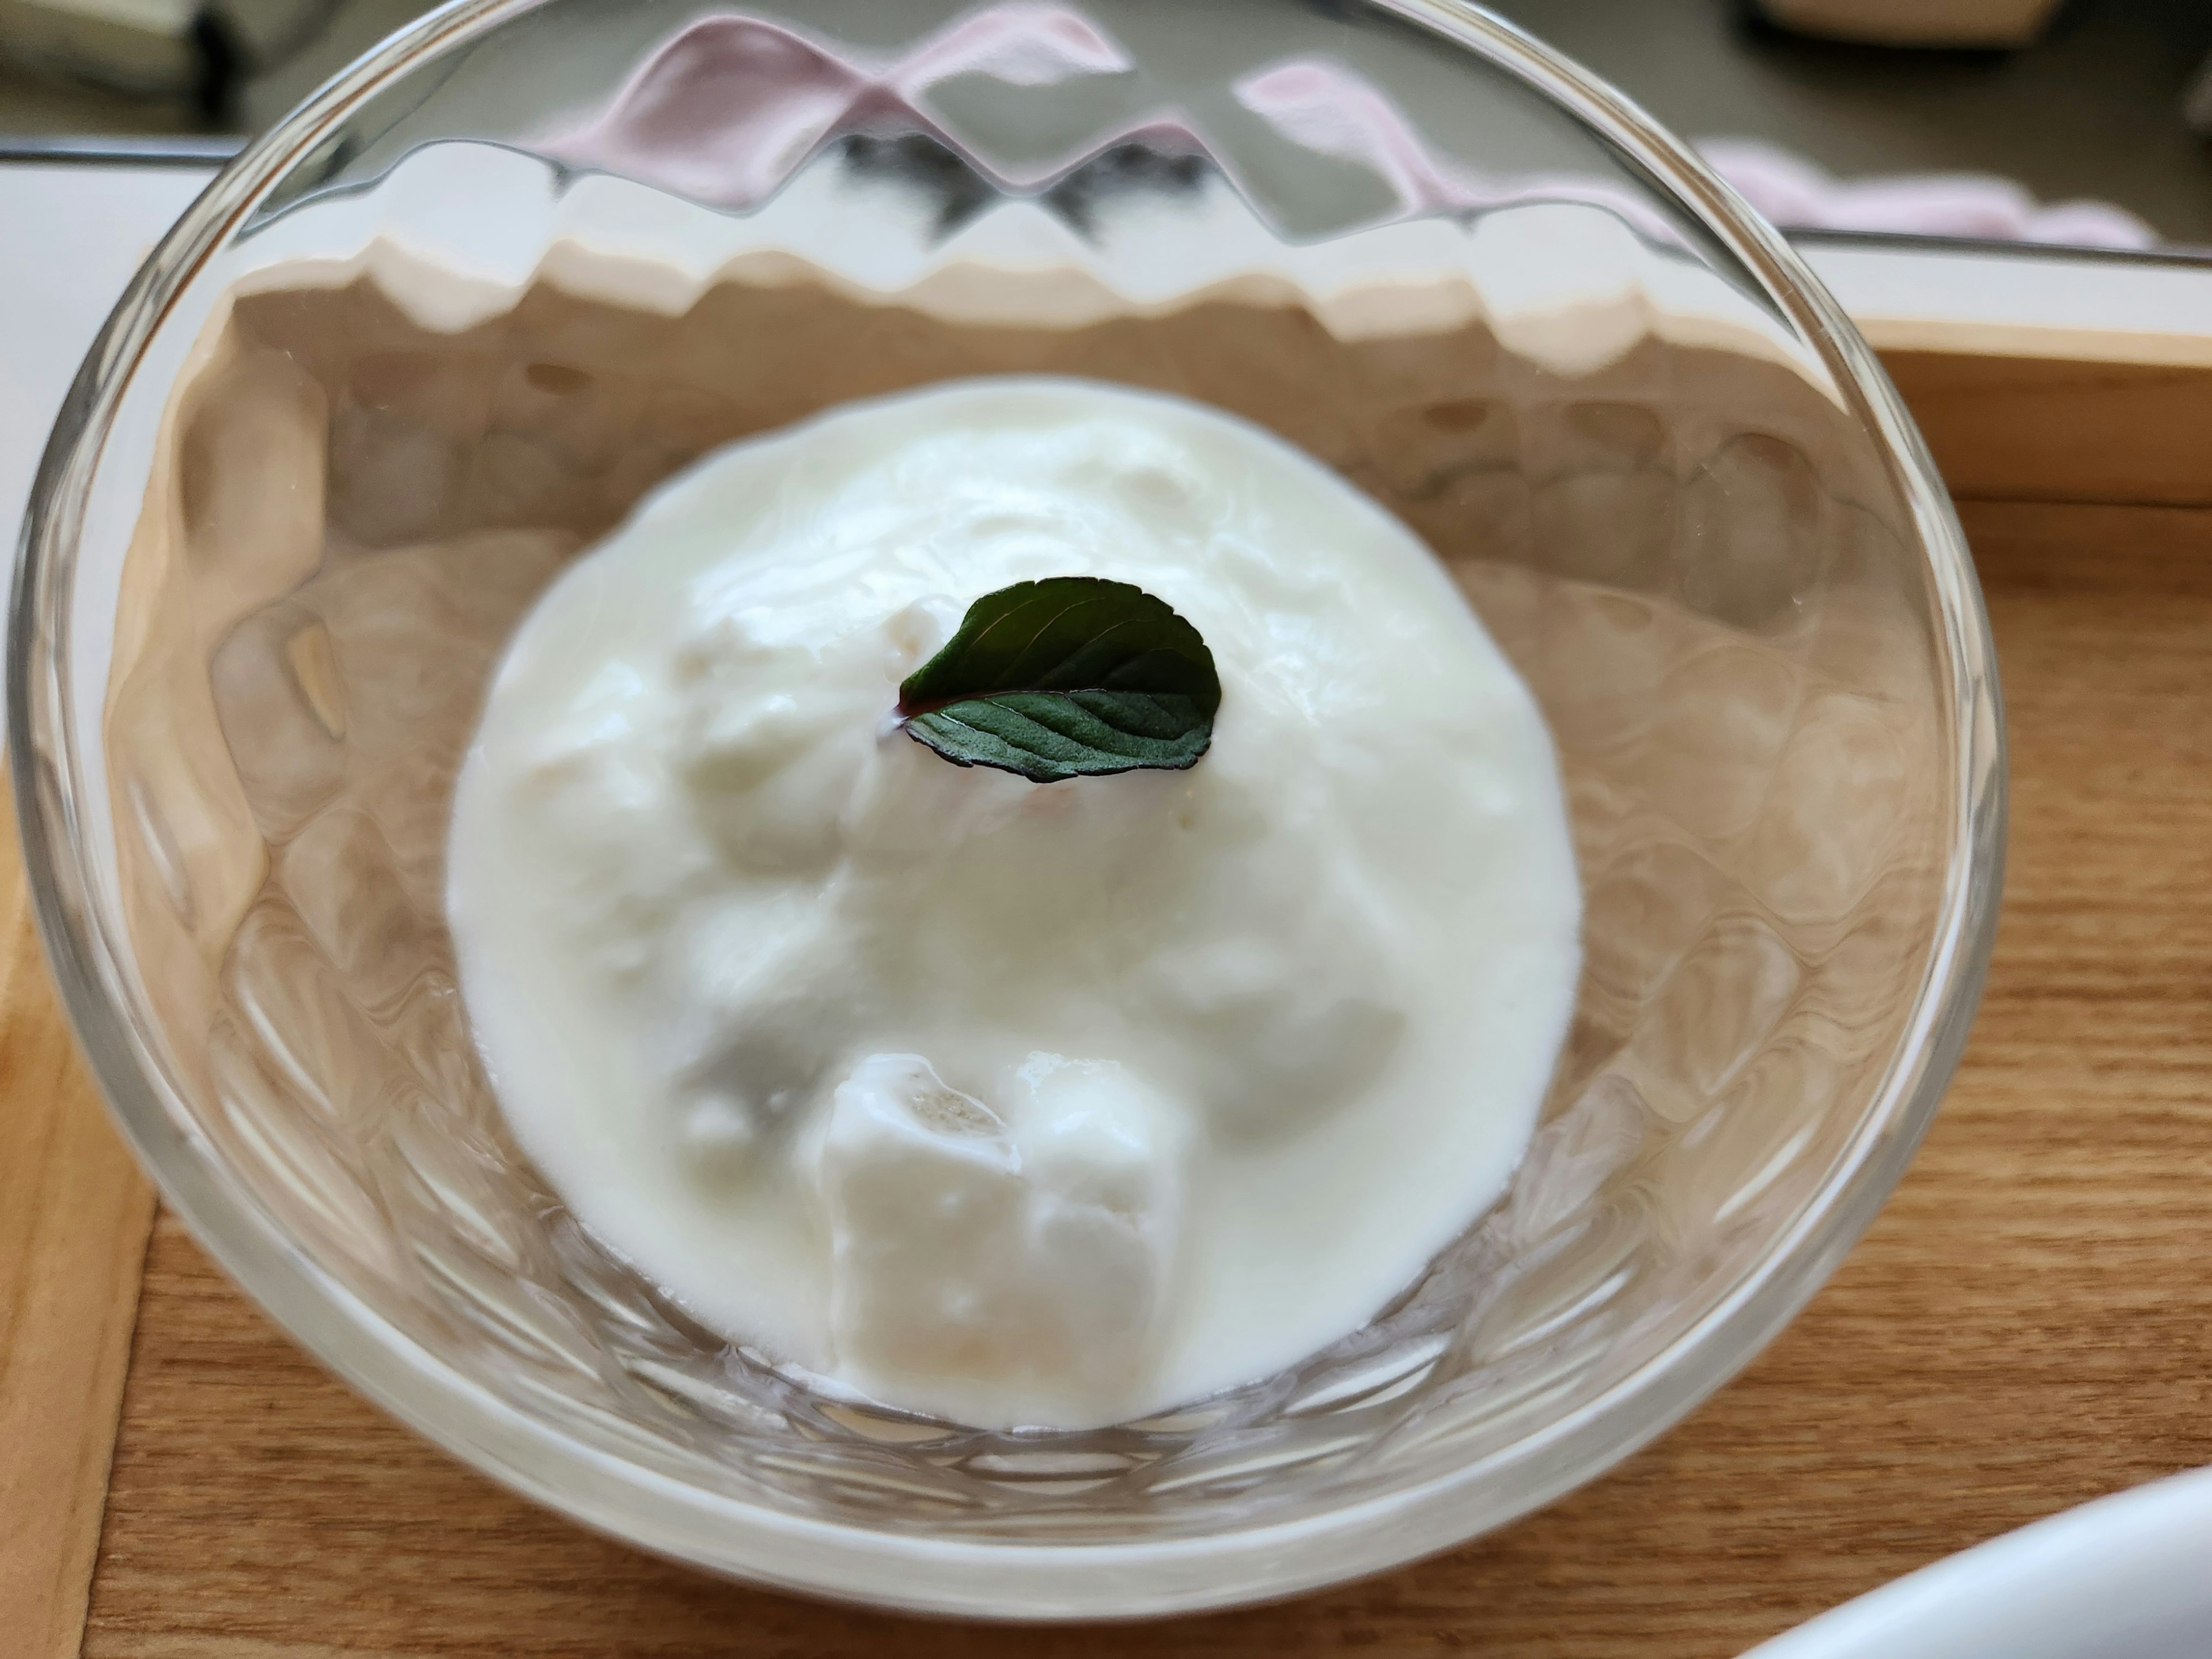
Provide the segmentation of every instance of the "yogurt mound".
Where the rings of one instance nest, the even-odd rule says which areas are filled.
[[[1580,895],[1552,743],[1530,697],[1425,545],[1335,474],[1256,428],[1185,400],[1072,380],[1006,378],[948,384],[861,404],[720,450],[662,488],[546,594],[510,645],[459,781],[448,858],[448,911],[475,1037],[514,1133],[585,1225],[711,1328],[836,1389],[981,1426],[1091,1426],[1146,1415],[1277,1371],[1366,1323],[1498,1196],[1526,1145],[1574,1001]],[[1085,574],[1133,583],[1170,603],[1206,637],[1224,688],[1211,750],[1194,768],[1053,782],[951,765],[902,733],[893,714],[899,682],[941,647],[975,598],[1024,580]]]

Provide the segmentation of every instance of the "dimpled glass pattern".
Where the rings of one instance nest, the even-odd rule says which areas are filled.
[[[1455,7],[1238,7],[1284,26],[1266,38],[1152,6],[821,7],[730,21],[741,68],[797,40],[866,71],[799,142],[771,121],[742,130],[732,198],[628,150],[631,175],[740,216],[831,174],[882,235],[930,242],[1019,200],[1140,268],[1162,269],[1220,199],[1370,283],[1394,271],[1391,231],[1431,220],[1468,234],[1565,203],[1757,305],[1735,336],[1667,327],[1655,289],[1619,341],[1584,349],[1622,307],[1589,306],[1547,335],[1501,306],[1376,328],[1316,288],[1201,285],[1063,319],[867,295],[819,276],[716,282],[659,311],[531,276],[459,326],[428,326],[367,270],[311,286],[264,281],[193,325],[189,373],[132,380],[117,344],[185,325],[126,308],[48,461],[13,653],[20,793],[65,988],[126,1124],[202,1235],[307,1342],[402,1414],[524,1489],[652,1546],[727,1571],[912,1606],[1048,1616],[1203,1605],[1291,1589],[1440,1547],[1583,1480],[1693,1404],[1796,1308],[1871,1214],[1931,1110],[1972,1003],[1995,880],[1996,737],[1978,601],[1917,450],[1856,348],[1828,340],[1778,254],[1686,184],[1660,185],[1647,136],[1577,82]],[[862,394],[996,371],[1078,373],[1181,392],[1246,415],[1336,466],[1422,533],[1534,689],[1560,746],[1586,895],[1585,978],[1536,1141],[1504,1200],[1376,1322],[1292,1370],[1153,1420],[1091,1433],[988,1433],[828,1399],[702,1331],[580,1230],[509,1141],[469,1041],[441,909],[448,789],[502,642],[544,584],[657,482],[713,446]],[[216,193],[294,222],[374,194],[415,144],[456,137],[568,154],[675,24],[570,3],[466,6],[322,96],[326,124],[280,130]],[[501,41],[514,62],[547,64],[561,123],[476,84]],[[134,398],[154,438],[135,471],[100,456]],[[97,548],[97,490],[124,528]]]

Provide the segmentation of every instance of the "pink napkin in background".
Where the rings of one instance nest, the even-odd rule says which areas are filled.
[[[785,27],[733,14],[700,17],[665,40],[604,109],[539,141],[544,152],[578,166],[605,168],[720,207],[746,209],[768,197],[828,137],[888,115],[941,132],[930,108],[939,83],[980,70],[1032,87],[1125,73],[1131,62],[1116,43],[1060,0],[1004,0],[969,14],[906,52],[887,59],[830,52]],[[1710,165],[1778,226],[2139,248],[2160,240],[2150,226],[2116,206],[2085,201],[2042,207],[2021,185],[1985,174],[1924,174],[1838,182],[1814,163],[1758,139],[1711,138],[1698,146]],[[1232,89],[1237,101],[1291,143],[1358,162],[1389,184],[1405,212],[1489,209],[1530,200],[1583,200],[1605,206],[1655,238],[1672,234],[1642,199],[1608,178],[1540,174],[1486,176],[1434,157],[1401,111],[1354,70],[1336,62],[1291,58],[1243,77]],[[1115,143],[1149,139],[1178,150],[1196,145],[1236,176],[1236,158],[1211,144],[1188,110],[1163,104],[1073,140],[1066,151],[989,174],[1000,188],[1030,189]]]
[[[2117,206],[2088,200],[2042,206],[2019,185],[1992,175],[1968,173],[1905,174],[1841,182],[1802,157],[1754,138],[1711,138],[1694,146],[1708,164],[1765,216],[1784,228],[1834,229],[2133,249],[2154,246],[2162,239],[2148,223]]]
[[[895,58],[825,49],[783,24],[730,13],[699,17],[667,37],[604,107],[538,136],[535,149],[573,166],[603,169],[716,206],[743,210],[767,199],[824,142],[840,132],[863,131],[880,116],[943,137],[933,99],[940,83],[977,70],[1036,88],[1122,73],[1133,65],[1121,48],[1079,13],[1055,0],[1005,0],[969,13]],[[1290,57],[1240,78],[1230,90],[1234,100],[1291,144],[1355,162],[1391,187],[1403,212],[1485,210],[1529,202],[1580,201],[1602,206],[1656,240],[1679,234],[1640,193],[1600,174],[1482,175],[1440,161],[1389,98],[1354,70],[1329,60]],[[1164,102],[1069,139],[1062,150],[1010,163],[970,148],[965,157],[988,181],[1003,190],[1030,191],[1119,143],[1151,142],[1173,153],[1201,152],[1243,185],[1234,147],[1218,146],[1189,109]]]

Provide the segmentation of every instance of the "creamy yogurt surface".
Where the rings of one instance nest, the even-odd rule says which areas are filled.
[[[1086,1426],[1138,1417],[1274,1372],[1361,1327],[1499,1195],[1524,1148],[1572,1010],[1580,895],[1552,743],[1531,698],[1425,545],[1332,471],[1243,421],[1179,399],[1068,380],[957,382],[858,405],[718,452],[664,486],[545,595],[510,646],[459,782],[448,858],[448,910],[475,1037],[515,1137],[586,1227],[708,1326],[775,1361],[884,1403],[985,1426]],[[1108,576],[1165,599],[1205,636],[1224,687],[1211,750],[1194,768],[1040,783],[946,763],[897,726],[897,685],[949,638],[972,600],[1019,580]]]

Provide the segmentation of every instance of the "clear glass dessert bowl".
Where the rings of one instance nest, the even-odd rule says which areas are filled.
[[[1505,1522],[1599,1473],[1674,1421],[1749,1359],[1819,1286],[1887,1196],[1937,1106],[1978,995],[2001,882],[2002,750],[1990,642],[1970,562],[1925,452],[1868,349],[1784,244],[1633,106],[1480,12],[1448,0],[793,3],[740,11],[586,0],[460,0],[352,67],[232,164],[152,256],[85,365],[44,462],[21,558],[9,643],[10,741],[27,858],[57,978],[116,1113],[170,1201],[225,1267],[307,1346],[392,1413],[514,1488],[634,1543],[731,1576],[897,1607],[1023,1619],[1127,1616],[1273,1597],[1404,1562]],[[832,1399],[705,1332],[581,1231],[509,1141],[469,1040],[441,911],[451,781],[501,642],[548,579],[656,483],[710,447],[856,397],[995,371],[1080,374],[1177,392],[1256,420],[1344,473],[1425,538],[1534,690],[1560,749],[1585,896],[1578,1011],[1533,1146],[1505,1197],[1375,1322],[1287,1372],[1152,1419],[1095,1432],[983,1431]]]

